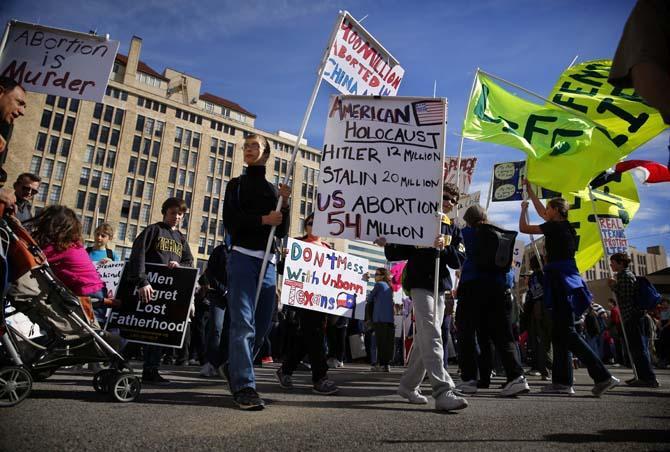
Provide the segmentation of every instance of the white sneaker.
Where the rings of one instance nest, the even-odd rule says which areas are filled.
[[[343,361],[336,360],[336,366],[337,368],[341,368],[345,366],[344,365]]]
[[[500,397],[511,397],[516,395],[530,392],[530,388],[526,380],[525,376],[522,375],[507,383],[503,388],[500,393]]]
[[[464,394],[474,394],[478,391],[477,384],[477,380],[469,380],[471,381],[466,381],[462,382],[456,386],[456,390]]]
[[[612,375],[609,379],[604,381],[605,382],[596,383],[592,389],[592,394],[596,397],[600,397],[603,393],[612,388],[616,386],[620,383],[620,380],[613,376]]]
[[[219,375],[216,368],[211,364],[212,363],[206,362],[202,367],[199,373],[201,377],[209,378],[214,377],[218,377]]]
[[[447,411],[460,410],[465,408],[469,405],[465,398],[456,396],[451,390],[443,393],[436,398],[435,403],[435,409],[441,411]]]
[[[420,390],[410,391],[400,386],[397,391],[398,395],[408,400],[409,403],[414,404],[427,404],[428,402],[427,398],[421,394]]]
[[[338,360],[334,358],[328,358],[327,363],[328,368],[329,368],[333,369],[338,367]]]

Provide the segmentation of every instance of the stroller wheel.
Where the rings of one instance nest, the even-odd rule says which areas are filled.
[[[101,393],[105,393],[109,391],[109,381],[117,375],[117,371],[113,369],[105,369],[96,373],[93,378],[93,387],[95,391]]]
[[[141,387],[140,379],[136,376],[129,373],[120,373],[109,379],[109,392],[114,401],[125,403],[134,401],[140,393]]]
[[[10,407],[19,403],[28,396],[32,388],[32,377],[28,371],[20,367],[13,366],[0,369],[0,407]]]

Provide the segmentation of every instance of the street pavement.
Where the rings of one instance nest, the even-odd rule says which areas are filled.
[[[576,396],[542,395],[539,391],[544,383],[537,377],[529,377],[532,393],[513,399],[496,397],[503,379],[495,378],[492,387],[468,398],[470,406],[459,413],[434,412],[432,399],[424,406],[406,404],[395,393],[402,368],[394,368],[391,373],[372,373],[367,365],[349,365],[329,372],[342,390],[335,396],[313,395],[307,371],[294,374],[294,391],[281,390],[275,379],[276,363],[257,369],[258,390],[269,405],[262,412],[244,412],[236,409],[224,380],[199,378],[198,367],[164,366],[163,372],[174,384],[163,387],[143,387],[139,401],[126,404],[114,403],[94,391],[91,385],[92,373],[62,370],[43,382],[35,383],[30,397],[16,407],[0,409],[0,451],[211,450],[327,450],[542,450],[670,450],[670,370],[657,371],[662,387],[654,390],[621,386],[598,399],[591,396],[591,381],[584,369],[576,370]],[[632,376],[631,369],[613,368],[612,373],[623,380]],[[429,385],[424,384],[423,393],[430,395]]]

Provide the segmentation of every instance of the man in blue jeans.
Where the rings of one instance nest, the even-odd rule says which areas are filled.
[[[263,275],[259,301],[255,304],[256,290],[266,246],[272,227],[276,226],[275,237],[282,238],[287,234],[288,225],[290,188],[280,183],[279,190],[265,179],[266,164],[271,155],[269,141],[261,135],[250,134],[245,138],[243,149],[244,162],[248,165],[246,174],[231,180],[226,188],[223,212],[225,226],[231,238],[232,248],[228,263],[228,313],[230,317],[229,354],[229,382],[234,401],[241,409],[260,410],[264,408],[264,402],[257,393],[253,364],[253,359],[269,330],[274,305],[276,301],[276,249],[272,250],[271,258]],[[279,195],[282,199],[281,210],[275,211]]]

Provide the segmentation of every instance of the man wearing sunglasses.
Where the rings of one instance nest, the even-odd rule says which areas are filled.
[[[38,194],[41,180],[40,176],[30,173],[23,173],[18,176],[16,181],[13,186],[14,188],[14,194],[16,198],[15,213],[16,218],[23,224],[34,217],[33,205],[32,203],[34,196]]]

